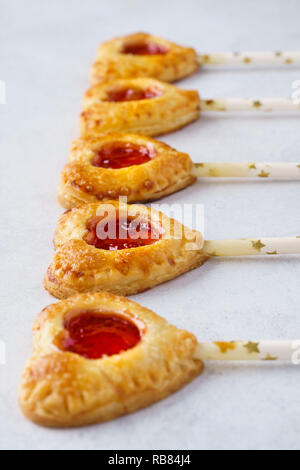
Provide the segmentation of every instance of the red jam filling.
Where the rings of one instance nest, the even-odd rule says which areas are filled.
[[[124,318],[114,314],[100,314],[90,311],[84,311],[66,320],[64,326],[65,330],[62,335],[59,341],[59,346],[62,350],[75,353],[89,359],[99,359],[105,355],[110,356],[132,348],[141,340],[141,332],[135,324]]]
[[[105,145],[98,151],[94,160],[93,165],[97,167],[115,169],[120,169],[128,167],[135,165],[140,165],[146,163],[151,160],[154,156],[154,152],[146,146],[139,145],[127,142],[114,142]]]
[[[121,250],[141,247],[153,244],[159,240],[160,236],[157,230],[154,230],[149,221],[141,221],[139,218],[135,219],[123,218],[117,220],[116,225],[112,222],[114,230],[110,234],[110,228],[108,223],[105,224],[109,227],[102,225],[101,232],[105,233],[105,237],[98,238],[99,231],[98,229],[98,224],[103,223],[103,218],[95,216],[88,222],[87,227],[88,233],[84,238],[87,244],[94,246],[99,249],[114,251],[112,250]],[[107,228],[109,230],[103,230]]]
[[[149,99],[159,97],[162,93],[160,89],[154,88],[143,89],[135,88],[120,88],[116,89],[112,89],[107,92],[107,101],[114,102],[118,102],[135,101]]]
[[[167,53],[168,49],[164,46],[155,43],[149,42],[140,42],[132,43],[134,42],[126,44],[125,44],[122,51],[124,54],[143,55],[162,55]]]

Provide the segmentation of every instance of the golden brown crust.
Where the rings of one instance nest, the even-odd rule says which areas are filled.
[[[59,221],[54,239],[56,250],[53,260],[46,274],[44,284],[46,289],[57,298],[65,298],[80,292],[90,292],[107,291],[115,294],[126,295],[132,295],[138,293],[174,278],[185,272],[202,265],[207,259],[202,252],[204,241],[201,233],[189,229],[173,219],[171,219],[159,212],[142,205],[132,205],[120,204],[114,200],[107,203],[101,203],[87,204],[79,208],[72,209],[63,215]],[[162,227],[163,235],[162,239],[150,245],[137,248],[113,251],[98,249],[86,243],[83,238],[87,233],[87,221],[99,214],[99,210],[103,210],[107,207],[118,210],[127,210],[133,218],[138,214],[147,220]]]
[[[189,75],[198,70],[199,66],[196,52],[193,48],[181,47],[174,43],[158,37],[145,33],[135,33],[108,41],[101,44],[97,51],[96,57],[90,73],[91,83],[96,84],[108,80],[123,78],[152,77],[167,82],[173,82]],[[169,51],[165,54],[161,55],[135,55],[122,53],[124,46],[128,44],[136,43],[151,42],[165,47]]]
[[[31,420],[42,425],[54,427],[66,427],[77,426],[109,420],[137,410],[166,397],[186,384],[202,372],[203,365],[195,353],[198,341],[191,333],[177,328],[147,309],[125,298],[115,296],[105,293],[96,293],[76,296],[48,307],[40,313],[34,325],[34,351],[24,370],[19,391],[19,403],[24,414]],[[133,348],[119,354],[96,360],[90,360],[76,354],[60,351],[55,344],[54,338],[62,332],[65,318],[68,313],[77,309],[98,311],[115,313],[126,317],[138,325],[143,325],[144,333],[140,342]]]
[[[81,136],[95,136],[108,132],[128,132],[152,136],[162,135],[180,128],[197,119],[200,113],[200,100],[198,92],[194,90],[182,90],[175,86],[150,78],[139,78],[135,79],[129,79],[109,81],[94,86],[85,93],[83,101],[83,111],[80,116],[79,124]],[[106,101],[108,92],[112,90],[125,88],[144,89],[158,89],[162,94],[153,98],[133,101],[117,102]]]
[[[123,134],[111,133],[94,138],[81,138],[73,141],[71,147],[67,164],[63,170],[61,175],[58,192],[58,198],[61,205],[67,209],[80,206],[85,203],[117,199],[121,196],[126,196],[129,203],[140,201],[140,202],[158,199],[182,189],[195,182],[196,178],[192,174],[193,164],[188,154],[176,151],[167,145],[145,136],[133,134]],[[127,142],[148,147],[151,151],[156,153],[155,157],[145,164],[133,166],[121,169],[109,169],[93,166],[93,160],[97,151],[104,145],[115,142]]]

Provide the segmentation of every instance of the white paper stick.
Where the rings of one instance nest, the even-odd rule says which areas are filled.
[[[195,163],[193,173],[196,176],[200,178],[239,178],[244,177],[248,178],[275,179],[279,179],[300,180],[300,163],[289,163],[285,162],[277,163],[216,163],[203,162],[205,163]]]
[[[300,112],[300,104],[291,99],[283,98],[258,98],[260,99],[252,98],[219,98],[217,99],[212,99],[200,100],[200,109],[204,112],[260,112],[267,113],[272,112],[281,113]]]
[[[205,241],[203,251],[205,255],[212,256],[231,257],[257,255],[270,255],[293,254],[300,254],[300,235],[299,237],[281,238],[259,238],[237,239]]]
[[[242,65],[277,66],[300,65],[300,51],[285,51],[279,52],[268,51],[262,52],[249,51],[245,52],[230,52],[214,53],[198,54],[198,61],[200,65],[215,65],[238,66]]]
[[[278,341],[267,340],[251,341],[247,340],[248,341],[217,342],[204,342],[198,343],[195,357],[205,360],[239,361],[289,361],[296,365],[300,365],[300,340],[284,340]]]

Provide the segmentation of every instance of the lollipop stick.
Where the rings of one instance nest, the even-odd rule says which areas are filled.
[[[234,65],[232,66],[241,65],[276,65],[296,65],[300,64],[300,52],[296,51],[274,52],[270,51],[260,52],[250,52],[228,52],[218,53],[202,54],[198,55],[198,61],[200,65]]]
[[[274,361],[279,360],[290,361],[297,365],[300,357],[299,351],[300,349],[300,340],[291,340],[275,341],[263,340],[261,341],[243,341],[221,342],[206,342],[198,343],[196,353],[196,357],[203,360],[217,360],[240,361]]]
[[[200,107],[201,111],[208,112],[270,112],[283,113],[300,111],[300,105],[291,99],[279,98],[262,98],[258,99],[252,98],[221,98],[217,99],[200,100]]]
[[[300,237],[291,237],[289,238],[258,238],[219,240],[205,241],[203,250],[204,254],[210,256],[233,257],[239,256],[262,255],[298,254],[300,254]]]
[[[193,174],[198,177],[227,178],[225,177],[233,178],[237,177],[256,178],[263,178],[292,179],[296,180],[300,179],[300,163],[210,163],[206,163],[195,163],[194,166]]]

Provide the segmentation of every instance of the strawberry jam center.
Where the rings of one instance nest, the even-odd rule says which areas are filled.
[[[84,238],[87,244],[94,246],[99,249],[108,250],[121,250],[141,247],[153,244],[159,240],[160,235],[151,225],[149,221],[142,221],[139,219],[129,219],[123,218],[116,221],[108,222],[104,222],[104,219],[98,216],[94,217],[88,222],[87,227],[88,232]]]
[[[76,315],[65,321],[64,327],[65,329],[59,341],[59,346],[62,350],[75,353],[89,359],[99,359],[105,355],[110,356],[132,348],[141,340],[141,334],[137,326],[133,323],[126,319],[114,314],[100,314],[90,311],[83,311]]]
[[[135,165],[139,165],[149,162],[154,155],[154,152],[145,146],[135,144],[126,142],[114,142],[105,145],[98,151],[94,160],[93,165],[97,167],[115,169],[120,169],[128,167]]]
[[[129,43],[124,46],[122,51],[124,54],[143,55],[162,55],[167,53],[168,49],[164,46],[155,43],[149,42],[131,42],[133,43]]]
[[[114,102],[119,102],[134,101],[155,98],[161,95],[163,93],[159,89],[155,88],[140,89],[138,88],[120,88],[116,89],[112,89],[107,92],[107,101]]]

